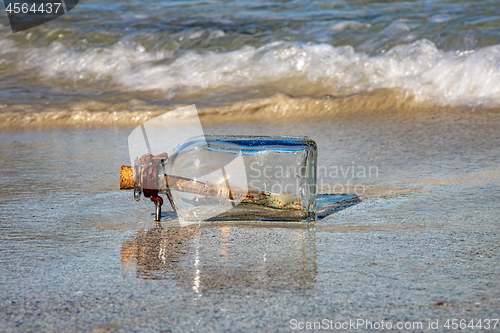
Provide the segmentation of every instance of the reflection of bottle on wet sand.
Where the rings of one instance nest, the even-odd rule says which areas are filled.
[[[140,231],[135,237],[124,241],[121,252],[124,274],[131,277],[131,271],[137,277],[144,279],[164,279],[173,278],[184,286],[197,292],[203,292],[212,290],[248,288],[270,290],[293,290],[310,288],[315,281],[316,271],[315,233],[314,227],[306,226],[297,229],[287,228],[273,228],[196,226],[183,228],[177,227],[162,228],[156,227],[146,231]]]
[[[122,262],[124,271],[128,271],[135,267],[137,272],[137,276],[144,279],[162,279],[161,275],[163,271],[167,270],[168,266],[172,263],[178,262],[182,260],[182,256],[190,251],[189,241],[200,234],[199,228],[181,228],[177,227],[165,228],[156,227],[145,231],[139,231],[135,237],[124,241],[121,251]]]

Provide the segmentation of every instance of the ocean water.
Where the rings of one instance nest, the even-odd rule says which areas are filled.
[[[109,2],[85,1],[60,19],[13,35],[5,15],[0,18],[0,116],[3,127],[58,125],[62,126],[135,124],[175,106],[196,103],[199,108],[214,111],[224,106],[239,115],[246,113],[238,102],[245,102],[246,109],[261,110],[264,103],[279,109],[296,108],[297,98],[309,98],[308,116],[353,112],[385,101],[381,109],[439,108],[499,108],[500,102],[500,32],[497,14],[500,10],[499,1],[440,1],[212,1],[152,1],[146,6],[142,2],[126,1]],[[348,107],[337,103],[350,97]],[[334,103],[326,113],[324,103]],[[263,110],[261,117],[269,116],[269,111]]]

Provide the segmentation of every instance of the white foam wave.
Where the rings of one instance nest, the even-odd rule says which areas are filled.
[[[372,56],[356,51],[351,46],[335,47],[328,44],[311,44],[280,42],[271,43],[258,48],[247,46],[235,51],[222,53],[188,51],[174,59],[169,52],[147,52],[138,44],[122,42],[108,48],[94,48],[83,50],[68,48],[54,42],[49,48],[32,50],[23,63],[41,69],[41,75],[49,77],[61,77],[71,80],[108,81],[122,86],[129,90],[155,90],[164,91],[168,98],[186,96],[193,92],[211,89],[239,89],[290,80],[299,89],[315,83],[327,88],[323,93],[332,95],[359,93],[381,88],[400,89],[402,96],[412,97],[419,101],[440,105],[486,107],[500,107],[500,45],[493,46],[466,52],[445,52],[438,50],[434,44],[427,40],[420,40],[411,44],[398,46],[385,53]],[[405,30],[405,24],[395,25],[395,30]]]
[[[355,21],[340,21],[330,27],[329,30],[337,32],[342,31],[349,29],[358,29],[372,26],[369,24],[365,24]]]

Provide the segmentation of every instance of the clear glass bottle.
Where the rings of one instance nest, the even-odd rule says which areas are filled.
[[[169,157],[166,153],[157,156],[145,155],[135,160],[134,170],[135,194],[137,200],[142,192],[147,197],[157,198],[158,193],[166,194],[172,206],[181,221],[222,220],[264,220],[287,221],[315,221],[316,197],[316,172],[317,150],[315,142],[307,137],[295,136],[201,136],[192,138],[179,145]]]

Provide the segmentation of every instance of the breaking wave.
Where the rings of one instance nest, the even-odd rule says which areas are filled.
[[[413,43],[397,46],[384,53],[370,56],[362,52],[356,52],[352,46],[335,47],[328,44],[313,44],[278,41],[259,47],[245,46],[235,51],[222,53],[190,50],[174,57],[170,51],[146,51],[140,44],[120,42],[108,47],[81,49],[67,47],[57,41],[45,48],[31,49],[21,63],[24,69],[36,70],[42,78],[50,78],[94,84],[116,85],[127,91],[161,91],[167,99],[179,99],[214,90],[220,93],[257,87],[268,86],[271,93],[286,93],[296,96],[342,96],[364,93],[382,89],[397,90],[404,97],[434,106],[479,107],[488,108],[500,106],[500,44],[475,50],[446,52],[441,51],[430,41],[423,39]]]

